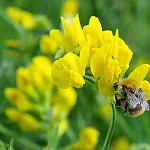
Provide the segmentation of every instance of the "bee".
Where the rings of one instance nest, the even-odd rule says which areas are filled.
[[[144,113],[145,110],[149,111],[150,109],[150,107],[148,101],[146,99],[145,95],[142,90],[133,79],[127,78],[126,78],[122,80],[117,82],[114,84],[114,88],[116,92],[115,96],[116,102],[116,106],[118,107],[122,107],[126,115],[127,110],[132,117],[136,117]]]

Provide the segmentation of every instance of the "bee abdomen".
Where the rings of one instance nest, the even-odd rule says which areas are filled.
[[[145,109],[141,107],[137,109],[129,109],[129,113],[132,117],[136,117],[142,115],[144,113]]]

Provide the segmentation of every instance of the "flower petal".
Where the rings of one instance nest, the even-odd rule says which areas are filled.
[[[61,59],[57,60],[53,63],[52,72],[52,78],[54,82],[58,87],[62,88],[66,89],[64,88],[69,88],[70,84],[71,86],[70,79],[70,75],[68,69],[69,71],[69,65],[66,63],[65,62],[63,59],[64,58],[59,58]]]
[[[70,78],[72,86],[78,88],[82,88],[83,86],[84,83],[85,85],[85,82],[82,76],[77,72],[72,69],[70,71]]]
[[[118,54],[117,58],[120,63],[123,64],[129,64],[130,61],[132,57],[133,53],[128,47],[119,46],[118,50]]]
[[[95,47],[96,51],[92,58],[91,59],[90,65],[91,69],[92,72],[95,79],[96,79],[101,76],[104,72],[104,66],[108,53],[110,49],[110,45],[109,44],[105,44],[107,45],[104,45],[100,48],[96,48]]]
[[[83,46],[81,49],[80,54],[80,58],[81,66],[84,68],[86,68],[88,63],[89,57],[89,42],[87,41]]]
[[[70,69],[72,69],[77,72],[82,76],[85,74],[85,68],[84,68],[81,66],[80,57],[72,53],[67,53],[63,58],[66,63],[68,64]]]
[[[118,51],[118,47],[119,35],[119,31],[120,30],[116,29],[116,32],[114,37],[113,46],[112,54],[113,58],[117,59]]]
[[[60,32],[59,30],[54,29],[50,31],[50,36],[55,42],[56,40],[56,42],[59,46],[60,48],[64,49],[65,47],[64,43],[63,45],[64,41],[64,37]]]
[[[112,95],[114,91],[113,84],[114,83],[108,82],[107,81],[104,75],[100,78],[100,79],[98,83],[98,88],[100,92],[103,96],[108,96]]]
[[[108,30],[104,30],[106,31],[102,31],[102,38],[103,42],[107,44],[111,44],[113,40],[113,35],[112,31]]]
[[[140,88],[141,86],[143,93],[145,93],[146,99],[149,100],[150,100],[150,83],[146,80],[142,81]]]
[[[74,33],[76,41],[79,45],[83,46],[83,45],[85,42],[85,36],[84,36],[82,28],[80,23],[78,13],[73,19],[71,23],[71,27]]]
[[[136,81],[140,87],[141,82],[143,81],[149,70],[150,66],[149,64],[144,64],[138,67],[132,72],[131,71],[130,75],[127,77],[130,78]]]

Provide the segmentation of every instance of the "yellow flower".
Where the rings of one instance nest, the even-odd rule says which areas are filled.
[[[74,144],[74,148],[80,150],[89,150],[87,149],[93,150],[96,146],[98,142],[98,140],[99,132],[95,129],[91,127],[87,127],[85,128],[80,132],[78,141]]]
[[[125,137],[120,137],[111,145],[110,146],[109,150],[131,150],[128,139]]]
[[[78,2],[75,0],[65,0],[62,4],[61,15],[67,19],[68,18],[72,19],[70,18],[74,17],[78,10]]]
[[[64,31],[64,34],[62,34],[58,31],[60,30],[51,30],[50,33],[51,38],[55,40],[61,49],[65,49],[67,52],[72,51],[78,46],[82,46],[84,45],[86,41],[81,25],[79,20],[79,16],[77,14],[73,19],[70,26],[69,25],[63,17],[61,17],[61,19]]]
[[[100,23],[98,18],[94,16],[93,16],[90,18],[89,25],[84,26],[83,30],[84,34],[87,39],[90,37],[91,44],[91,48],[97,47],[101,46],[102,42],[102,30],[101,23]]]
[[[47,57],[43,56],[38,56],[32,59],[32,63],[30,65],[31,71],[31,75],[34,85],[37,90],[41,92],[45,91],[49,91],[52,87],[53,86],[51,76],[51,68],[52,68],[50,60]]]
[[[85,73],[85,69],[81,66],[80,61],[80,57],[72,53],[67,53],[64,57],[59,59],[54,62],[52,70],[52,78],[54,82],[58,87],[65,88],[69,88],[71,85],[77,88],[79,88],[83,87],[83,84],[85,84],[83,77],[82,77]]]
[[[150,89],[150,83],[146,80],[144,80],[144,79],[148,72],[150,67],[150,65],[146,64],[144,64],[136,68],[135,69],[133,72],[131,72],[127,79],[129,80],[131,79],[135,81],[138,87],[139,86],[145,94],[147,100],[149,100],[150,98],[150,91],[149,93]]]
[[[34,15],[33,15],[30,13],[26,11],[22,11],[21,18],[21,22],[22,26],[26,29],[34,29],[36,25],[35,19]]]
[[[112,92],[114,92],[114,88],[113,88],[115,81],[116,83],[119,79],[119,76],[121,72],[120,65],[119,67],[119,62],[117,60],[111,59],[107,59],[109,60],[105,63],[104,70],[104,75],[102,75],[98,83],[98,87],[100,92],[103,96],[111,96],[115,93]]]
[[[23,91],[32,96],[33,96],[34,91],[32,82],[31,77],[30,70],[27,68],[20,67],[17,71],[16,76],[17,88]]]
[[[70,111],[74,105],[75,105],[77,96],[76,92],[73,87],[69,87],[71,88],[65,89],[57,88],[57,92],[52,96],[52,102],[51,102],[54,107],[54,112],[55,110],[54,116],[57,116],[63,112],[66,112],[64,113],[69,114]]]
[[[40,48],[43,53],[48,54],[53,54],[58,50],[58,46],[56,42],[47,35],[46,34],[42,36],[40,40]]]
[[[39,124],[37,120],[32,116],[30,114],[26,114],[21,112],[16,109],[12,108],[7,108],[9,109],[6,109],[5,113],[9,119],[17,123],[22,130],[27,131],[35,131],[39,128]]]
[[[32,103],[28,101],[27,97],[19,90],[14,88],[6,88],[5,91],[5,95],[11,103],[17,107],[20,111],[23,111],[30,110],[34,107]]]
[[[7,7],[6,12],[7,10],[7,13],[11,19],[15,22],[20,24],[26,29],[31,29],[35,28],[36,24],[35,18],[34,15],[33,15],[30,13],[26,11],[24,11],[16,7]]]
[[[19,48],[20,44],[18,40],[14,39],[8,39],[10,40],[5,40],[4,43],[4,45],[8,47]]]
[[[124,73],[125,73],[129,66],[129,64],[133,54],[132,52],[120,38],[119,40],[118,31],[117,29],[116,32],[116,33],[112,40],[111,44],[104,44],[99,48],[92,48],[90,51],[91,59],[90,64],[91,70],[95,79],[100,78],[99,83],[98,81],[98,86],[100,93],[104,96],[110,97],[113,96],[114,92],[114,88],[113,87],[115,82],[119,81],[120,78],[123,77]],[[108,35],[111,33],[107,33]]]
[[[16,7],[7,7],[7,10],[6,8],[7,13],[12,20],[17,23],[20,23],[20,19],[22,11],[21,13],[21,9],[20,9]]]

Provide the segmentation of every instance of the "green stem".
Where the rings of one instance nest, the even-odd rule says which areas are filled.
[[[96,79],[93,78],[93,77],[86,75],[84,75],[84,79],[85,79],[93,83],[95,83]]]
[[[115,104],[110,104],[112,105],[112,109],[113,113],[112,114],[112,118],[110,126],[105,140],[102,150],[107,150],[112,136],[115,123],[116,117],[116,111]]]

